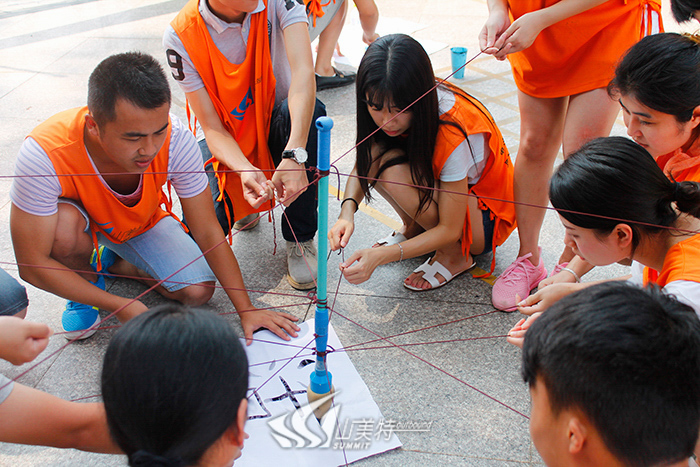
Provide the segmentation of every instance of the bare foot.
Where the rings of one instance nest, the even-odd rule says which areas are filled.
[[[461,247],[458,242],[459,253],[455,254],[454,248],[450,247],[446,249],[437,250],[435,254],[430,260],[431,265],[437,261],[441,264],[451,273],[453,277],[471,268],[474,264],[473,258],[468,254],[465,258],[461,253]],[[406,285],[425,290],[431,289],[433,287],[428,281],[423,278],[424,272],[413,272],[404,281]],[[441,285],[447,280],[442,274],[436,272],[435,277]]]

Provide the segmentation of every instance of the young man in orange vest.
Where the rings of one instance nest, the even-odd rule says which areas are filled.
[[[314,176],[306,169],[316,165],[316,128],[312,123],[318,116],[325,115],[325,107],[315,97],[314,73],[305,7],[300,0],[190,0],[165,32],[163,42],[174,79],[180,84],[202,130],[199,143],[206,162],[213,155],[213,167],[207,166],[219,221],[225,233],[229,233],[234,219],[238,228],[257,221],[257,213],[271,209],[275,193],[286,209],[281,222],[283,235],[287,241],[288,281],[297,289],[310,289],[316,285],[316,251],[313,240],[317,221],[315,189],[305,189]]]
[[[143,303],[106,292],[102,272],[140,278],[145,284],[154,285],[154,279],[165,281],[155,289],[165,297],[191,305],[205,304],[212,295],[217,278],[240,315],[245,335],[250,342],[254,330],[265,327],[286,339],[296,334],[295,318],[283,313],[255,309],[248,297],[236,259],[217,223],[206,178],[201,169],[201,154],[192,135],[176,117],[169,115],[170,91],[165,73],[153,57],[138,52],[108,56],[91,74],[88,85],[88,106],[59,113],[35,128],[22,144],[16,165],[16,175],[10,193],[12,202],[10,226],[15,253],[22,278],[36,286],[70,300],[63,315],[63,326],[70,336],[88,336],[99,322],[98,307],[110,312],[121,310],[116,316],[123,322],[147,310]],[[171,201],[162,188],[167,182],[174,186],[189,222],[192,240],[171,213]]]

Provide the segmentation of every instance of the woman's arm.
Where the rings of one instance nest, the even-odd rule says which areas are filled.
[[[357,169],[355,166],[347,180],[343,199],[348,201],[342,203],[341,210],[338,220],[330,230],[328,234],[331,249],[333,251],[346,247],[354,230],[354,214],[359,209],[359,205],[365,197],[357,175]]]
[[[506,55],[521,51],[531,46],[541,31],[554,24],[602,4],[608,0],[561,0],[551,6],[525,14],[513,22],[503,33],[499,35],[492,47],[488,47],[488,53],[492,53],[498,59],[504,59]],[[493,48],[499,52],[492,52]],[[487,48],[486,44],[482,49]]]
[[[358,284],[368,280],[378,266],[403,259],[417,257],[457,242],[461,238],[467,211],[467,203],[468,187],[466,178],[455,182],[441,182],[437,193],[438,217],[437,225],[414,237],[397,245],[388,245],[356,251],[344,262],[340,266],[346,279],[351,283]]]

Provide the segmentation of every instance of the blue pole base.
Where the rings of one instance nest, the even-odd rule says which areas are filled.
[[[319,394],[326,394],[330,392],[332,385],[332,375],[329,371],[323,372],[319,372],[315,371],[310,374],[310,388],[314,393]]]

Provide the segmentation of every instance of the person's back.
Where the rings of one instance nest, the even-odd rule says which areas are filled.
[[[642,466],[665,465],[686,465],[696,443],[700,426],[700,322],[691,308],[663,294],[656,288],[641,289],[622,281],[596,285],[566,297],[551,307],[534,322],[526,334],[523,350],[523,378],[529,384],[532,397],[530,429],[533,442],[547,465],[627,465]]]

